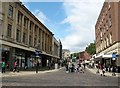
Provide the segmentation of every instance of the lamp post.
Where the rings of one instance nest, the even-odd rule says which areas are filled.
[[[36,56],[36,73],[38,73],[38,58],[40,57],[40,53],[39,46],[41,44],[37,44],[37,48],[35,52]]]
[[[40,52],[37,48],[36,53],[36,73],[38,73],[38,59],[40,56]]]
[[[113,66],[113,74],[111,75],[115,76],[116,75],[115,72],[116,68],[115,70],[115,65],[116,57],[116,53],[114,53],[112,54]]]

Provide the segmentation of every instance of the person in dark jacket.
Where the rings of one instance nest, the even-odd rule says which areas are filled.
[[[67,62],[65,66],[66,68],[66,73],[70,72],[69,71],[68,63]]]

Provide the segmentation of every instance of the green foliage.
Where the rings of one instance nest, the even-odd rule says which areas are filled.
[[[96,47],[95,43],[90,43],[90,44],[87,48],[86,46],[86,50],[89,54],[94,55],[96,52]]]
[[[72,53],[71,55],[71,59],[72,57],[76,57],[76,59],[79,59],[79,53]]]

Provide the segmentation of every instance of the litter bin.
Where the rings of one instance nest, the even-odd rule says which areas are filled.
[[[55,69],[58,69],[58,63],[55,63]]]

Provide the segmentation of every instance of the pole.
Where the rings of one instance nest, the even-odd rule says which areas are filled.
[[[38,73],[38,59],[40,56],[39,46],[41,44],[37,44],[39,45],[36,45],[37,46],[36,53],[36,73]]]
[[[38,57],[36,57],[36,73],[38,73]]]

